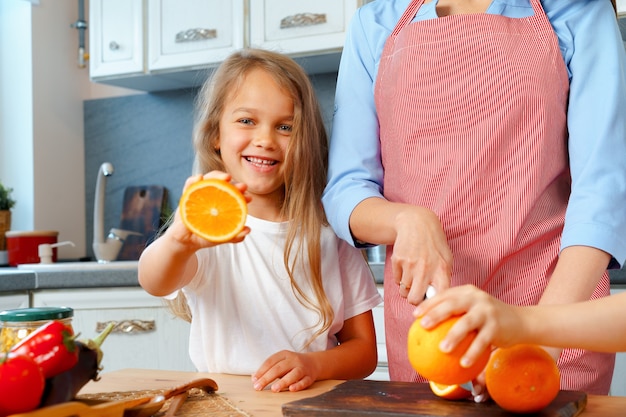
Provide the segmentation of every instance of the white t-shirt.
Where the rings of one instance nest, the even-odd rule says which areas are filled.
[[[317,313],[301,304],[294,294],[282,260],[287,224],[271,222],[248,216],[247,224],[252,230],[242,243],[224,244],[198,251],[198,271],[192,281],[183,289],[192,313],[189,354],[198,371],[251,375],[271,355],[281,350],[300,351],[319,326]],[[321,237],[323,282],[326,293],[335,315],[330,329],[307,347],[306,351],[322,351],[338,345],[335,335],[342,327],[345,320],[372,309],[382,301],[369,268],[361,252],[338,238],[330,228],[325,227]],[[308,276],[303,274],[301,267],[296,270],[296,278],[303,291],[308,295],[312,294]]]

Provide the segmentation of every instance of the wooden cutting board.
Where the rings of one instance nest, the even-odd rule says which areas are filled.
[[[503,410],[492,401],[477,404],[470,400],[452,401],[439,398],[434,395],[427,384],[403,382],[352,380],[341,384],[324,394],[287,403],[282,406],[283,415],[288,417],[301,416],[373,416],[390,417],[407,416],[430,417],[450,416],[469,417],[493,417],[516,416]],[[575,417],[583,411],[587,402],[587,395],[581,392],[571,391],[561,391],[553,402],[545,410],[532,415],[536,417]]]
[[[167,200],[167,193],[165,187],[154,185],[148,186],[130,186],[125,189],[120,225],[119,229],[130,230],[139,233],[139,235],[131,235],[126,239],[117,260],[137,260],[143,250],[156,236],[163,221],[162,216]]]

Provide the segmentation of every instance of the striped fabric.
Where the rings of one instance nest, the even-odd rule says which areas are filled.
[[[536,304],[546,286],[557,260],[570,186],[568,166],[566,112],[569,86],[566,68],[560,53],[556,36],[538,0],[532,0],[535,16],[517,19],[487,14],[456,15],[410,24],[421,4],[421,0],[411,2],[385,46],[379,68],[375,96],[380,125],[381,154],[385,172],[384,193],[387,200],[429,207],[439,216],[454,256],[452,286],[470,282],[509,303],[520,305]],[[421,380],[411,368],[406,356],[406,333],[412,321],[413,307],[400,297],[393,279],[385,279],[385,321],[390,376],[394,380]],[[562,388],[601,394],[608,394],[615,355],[566,350],[561,357]],[[609,295],[609,280],[605,274],[593,298]],[[391,276],[390,262],[384,274]]]

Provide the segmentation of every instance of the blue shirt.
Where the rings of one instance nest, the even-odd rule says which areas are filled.
[[[570,80],[570,92],[567,112],[569,136],[568,142],[572,183],[572,190],[567,210],[561,246],[583,245],[597,248],[613,255],[612,267],[622,265],[626,257],[626,55],[613,8],[609,0],[543,0],[542,5],[555,31]],[[323,202],[330,223],[340,237],[357,246],[350,231],[349,218],[355,207],[366,198],[382,197],[383,169],[380,158],[379,127],[374,101],[374,89],[380,57],[387,38],[411,0],[377,0],[360,8],[353,18],[347,34],[338,74],[330,148],[329,181],[323,196]],[[527,17],[534,13],[529,0],[494,0],[486,12],[514,18]],[[437,19],[434,1],[421,7],[414,20]]]

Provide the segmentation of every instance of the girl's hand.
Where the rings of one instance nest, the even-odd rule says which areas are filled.
[[[446,290],[423,302],[415,310],[413,315],[420,319],[423,327],[432,328],[451,316],[464,314],[449,331],[440,344],[440,349],[445,352],[451,352],[471,331],[476,331],[477,335],[461,359],[461,366],[471,366],[485,349],[490,349],[492,344],[499,347],[506,347],[522,341],[525,330],[522,315],[523,308],[504,303],[472,285],[464,285]]]
[[[296,353],[291,351],[283,350],[272,355],[264,362],[256,373],[252,375],[252,380],[254,389],[259,391],[264,389],[267,385],[271,384],[270,389],[274,392],[279,392],[287,390],[294,392],[305,389],[312,385],[317,379],[319,373],[316,362],[310,354],[304,353]]]
[[[218,243],[208,241],[192,233],[185,225],[181,219],[178,207],[175,211],[173,222],[167,229],[166,234],[171,239],[178,243],[195,250],[203,248],[217,245]],[[216,178],[231,182],[231,175],[220,171],[212,171],[206,174],[193,176],[188,178],[185,183],[183,193],[190,185],[203,179]],[[245,226],[241,232],[231,240],[224,243],[236,243],[241,242],[250,231],[249,227]],[[249,195],[245,193],[247,186],[242,183],[235,183],[235,187],[239,189],[244,195],[248,203],[251,199]]]
[[[411,304],[418,305],[424,299],[424,295],[429,284],[433,285],[437,291],[441,291],[449,287],[450,278],[452,269],[452,255],[440,222],[436,215],[431,210],[421,207],[407,205],[396,215],[396,237],[391,258],[393,278],[399,286],[400,295],[406,298]]]

